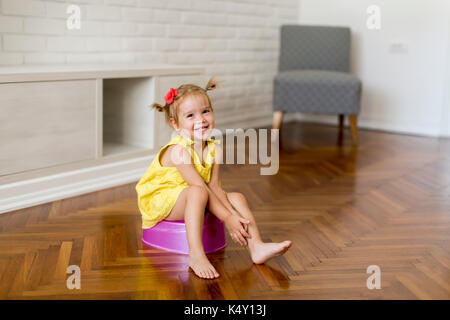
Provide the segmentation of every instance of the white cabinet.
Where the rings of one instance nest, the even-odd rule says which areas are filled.
[[[207,80],[202,67],[196,66],[162,65],[116,65],[93,66],[50,66],[10,67],[0,68],[0,213],[135,181],[143,174],[160,147],[170,139],[171,129],[165,122],[164,114],[150,108],[153,102],[163,103],[165,94],[171,86],[175,88],[184,83],[192,83],[204,86]]]

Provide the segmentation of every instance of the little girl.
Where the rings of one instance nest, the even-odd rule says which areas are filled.
[[[212,279],[220,276],[208,259],[204,251],[202,240],[203,223],[206,210],[210,212],[223,222],[233,241],[242,245],[248,245],[252,261],[257,264],[263,263],[269,259],[284,253],[291,245],[291,241],[276,243],[264,243],[261,238],[254,218],[243,195],[237,192],[227,193],[222,189],[219,177],[219,165],[222,161],[223,149],[218,145],[220,141],[208,137],[215,124],[213,110],[207,91],[215,89],[217,85],[212,77],[205,88],[190,84],[182,85],[177,89],[171,88],[165,97],[166,105],[155,103],[151,106],[166,114],[166,119],[177,132],[176,136],[162,148],[136,186],[139,208],[142,214],[143,228],[151,228],[162,220],[184,220],[189,248],[189,266],[198,277]]]

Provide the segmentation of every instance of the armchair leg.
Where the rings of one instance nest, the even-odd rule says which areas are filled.
[[[358,137],[357,120],[357,115],[350,115],[349,119],[351,130],[353,142],[355,144],[359,143],[358,142]]]
[[[278,129],[280,130],[282,124],[283,112],[284,111],[274,111],[273,116],[273,120],[272,129]],[[280,132],[279,130],[278,133],[270,137],[272,142],[281,137]],[[280,148],[281,146],[281,141],[280,143]]]
[[[283,115],[283,111],[274,111],[273,116],[273,122],[272,129],[280,129],[282,122]]]
[[[342,131],[344,123],[344,114],[339,114],[339,130]]]
[[[339,122],[338,125],[338,136],[337,143],[338,145],[342,145],[343,143],[344,132],[343,128],[344,124],[344,114],[339,114],[338,117]]]

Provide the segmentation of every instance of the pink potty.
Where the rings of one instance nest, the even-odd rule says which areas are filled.
[[[142,241],[148,245],[160,249],[176,253],[185,254],[189,254],[189,248],[187,240],[184,220],[172,221],[163,220],[153,227],[148,229],[143,229],[143,236]],[[205,216],[202,239],[205,253],[212,253],[224,248],[226,245],[224,223],[212,214],[208,212]]]

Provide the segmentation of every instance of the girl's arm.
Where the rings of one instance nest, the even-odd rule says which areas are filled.
[[[223,152],[222,148],[218,145],[216,145],[215,150],[215,160],[212,169],[210,182],[208,184],[211,190],[228,210],[233,214],[237,216],[240,216],[232,205],[229,201],[224,190],[223,190],[219,184],[219,171],[220,163],[223,163]]]
[[[175,145],[171,151],[171,159],[175,159],[174,166],[177,168],[184,179],[190,186],[198,186],[207,190],[209,197],[208,201],[209,209],[215,216],[225,223],[225,225],[229,232],[232,239],[236,242],[246,246],[247,243],[245,239],[250,237],[247,231],[250,221],[232,213],[230,211],[227,207],[223,205],[221,201],[211,189],[204,181],[193,166],[189,152],[183,147],[179,145]]]
[[[227,219],[227,217],[232,215],[228,207],[224,206],[222,202],[206,183],[198,173],[193,165],[191,160],[191,156],[187,150],[183,147],[179,145],[175,145],[169,148],[171,153],[169,156],[171,165],[176,167],[186,182],[191,186],[199,186],[206,189],[209,194],[209,205],[210,209],[219,219],[223,221]]]

